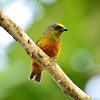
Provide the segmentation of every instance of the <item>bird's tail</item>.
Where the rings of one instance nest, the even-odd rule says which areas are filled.
[[[29,77],[29,80],[34,80],[34,81],[39,83],[40,82],[42,73],[44,69],[36,63],[35,63],[33,60],[31,64],[32,70],[32,71]]]
[[[29,80],[34,80],[34,81],[39,83],[41,79],[42,72],[38,73],[39,74],[34,74],[34,72],[32,71],[29,77]]]

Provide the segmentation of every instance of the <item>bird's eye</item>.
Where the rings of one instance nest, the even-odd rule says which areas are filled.
[[[56,30],[58,26],[54,26],[54,27]]]
[[[55,29],[61,29],[62,27],[55,25],[57,26],[54,26]]]

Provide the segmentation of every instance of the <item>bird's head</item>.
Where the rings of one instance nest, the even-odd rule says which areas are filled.
[[[44,33],[45,34],[47,34],[54,37],[60,37],[61,35],[64,31],[68,31],[69,30],[62,25],[63,24],[55,23],[57,24],[52,24],[49,26],[47,28]]]

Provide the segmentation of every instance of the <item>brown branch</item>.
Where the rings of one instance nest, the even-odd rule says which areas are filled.
[[[0,26],[2,26],[16,41],[20,44],[30,57],[30,58],[34,60],[47,71],[59,86],[63,90],[65,94],[69,95],[71,97],[76,100],[94,100],[92,99],[79,88],[74,84],[62,70],[56,62],[48,56],[33,42],[21,28],[17,25],[8,17],[0,10]]]

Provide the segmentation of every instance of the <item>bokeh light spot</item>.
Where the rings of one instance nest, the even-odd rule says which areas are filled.
[[[32,5],[29,3],[28,2],[26,6],[26,4],[23,0],[20,0],[13,2],[6,6],[8,7],[5,9],[4,10],[5,14],[7,14],[7,16],[8,16],[18,25],[22,28],[25,29],[31,24],[33,17],[34,10],[32,9]]]
[[[88,79],[88,83],[87,81],[85,88],[85,92],[92,98],[94,99],[92,100],[100,100],[100,75],[92,77],[89,81]]]
[[[75,50],[72,54],[70,62],[72,69],[77,72],[84,72],[90,69],[93,65],[93,58],[90,52],[86,49],[82,48],[79,48]]]

